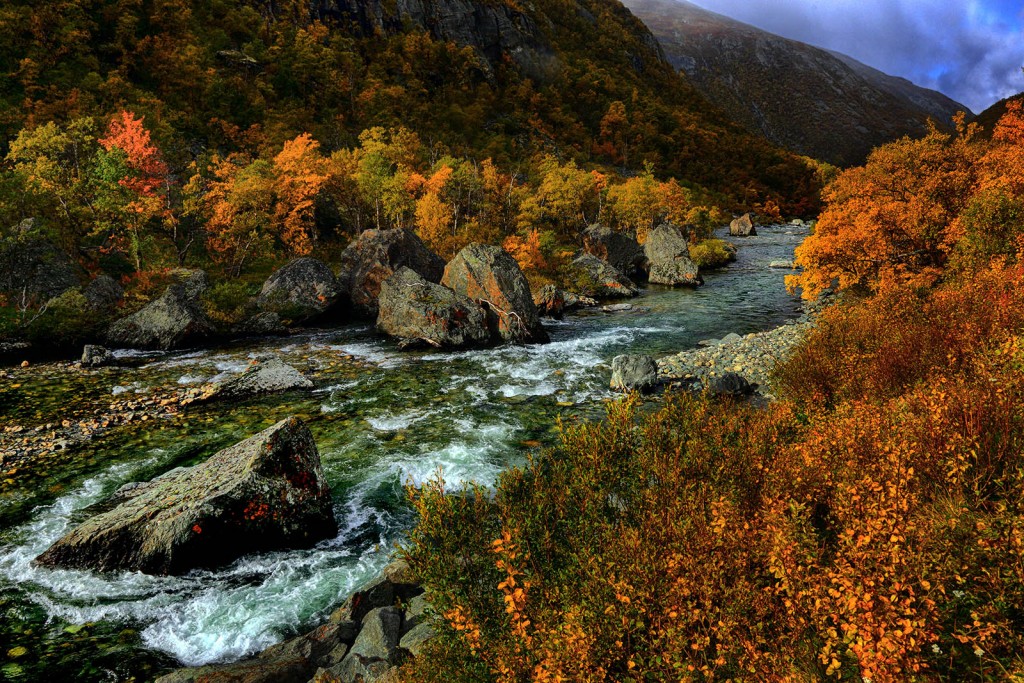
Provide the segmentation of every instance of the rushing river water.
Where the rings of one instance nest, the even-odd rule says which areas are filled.
[[[701,290],[650,289],[633,302],[637,311],[610,314],[594,311],[547,324],[551,344],[458,353],[407,353],[375,335],[369,326],[352,326],[278,339],[255,340],[225,349],[132,357],[133,367],[108,369],[82,377],[40,372],[37,386],[25,386],[26,398],[3,418],[25,421],[59,413],[62,404],[150,392],[163,386],[196,384],[241,372],[253,357],[273,351],[317,380],[314,392],[195,409],[179,420],[111,431],[87,448],[36,476],[31,491],[0,498],[0,678],[15,681],[143,681],[178,665],[236,659],[274,643],[324,618],[348,593],[384,566],[390,549],[414,520],[403,500],[403,487],[441,475],[451,485],[472,481],[490,484],[504,467],[521,462],[528,450],[554,442],[556,418],[596,417],[607,391],[610,358],[627,351],[662,355],[693,347],[699,339],[766,329],[800,313],[799,302],[784,291],[784,271],[768,269],[772,260],[788,260],[806,232],[784,225],[740,242],[739,260],[722,272],[708,274]],[[223,569],[172,577],[40,569],[30,561],[85,516],[83,511],[126,482],[149,478],[176,466],[192,463],[291,414],[302,416],[315,434],[333,494],[340,535],[311,549],[246,557]]]

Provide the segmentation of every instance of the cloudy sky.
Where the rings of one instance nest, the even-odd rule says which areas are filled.
[[[978,113],[999,99],[1024,90],[1024,0],[691,0],[695,4],[786,37],[844,53],[887,73],[904,77],[920,85],[938,90]]]

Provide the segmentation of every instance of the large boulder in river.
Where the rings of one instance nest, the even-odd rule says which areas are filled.
[[[612,375],[610,385],[612,389],[620,391],[639,391],[647,394],[657,388],[659,381],[656,361],[652,357],[645,355],[621,355],[615,357],[612,362]]]
[[[485,311],[478,303],[441,285],[429,282],[408,267],[402,267],[383,282],[380,290],[377,326],[380,331],[398,339],[405,345],[420,343],[438,348],[457,349],[487,345],[491,340]]]
[[[577,283],[583,293],[599,298],[624,298],[636,296],[639,292],[633,282],[610,264],[588,253],[582,253],[575,258],[572,264]]]
[[[122,487],[113,500],[114,508],[91,517],[55,543],[35,560],[42,566],[116,571],[123,570],[160,574],[181,574],[194,568],[219,566],[248,553],[309,546],[337,532],[329,490],[312,435],[302,421],[292,416],[233,446],[219,452],[197,466],[173,470],[149,482]]]
[[[502,340],[520,343],[540,343],[550,341],[541,324],[529,285],[517,262],[500,247],[473,243],[463,248],[446,266],[441,283],[450,289],[483,305],[497,334]]]
[[[670,223],[664,223],[649,231],[644,249],[648,270],[648,282],[672,286],[683,285],[698,286],[703,284],[703,279],[700,277],[698,267],[689,257],[688,241],[686,236],[678,226]]]
[[[293,260],[272,274],[264,284],[256,303],[262,311],[276,314],[283,318],[295,321],[308,320],[323,315],[337,302],[340,294],[338,283],[331,269],[324,263],[314,258],[304,257]]]
[[[756,229],[750,213],[747,213],[742,216],[731,221],[730,226],[730,235],[741,237],[756,236]]]
[[[112,347],[167,350],[184,347],[204,339],[214,333],[214,328],[194,298],[188,296],[182,283],[169,286],[162,296],[152,301],[135,313],[113,323],[106,333],[106,340]]]
[[[79,285],[78,269],[72,260],[60,249],[47,241],[39,239],[22,239],[0,244],[0,293],[13,304],[40,305]]]
[[[255,362],[241,374],[215,384],[202,396],[203,400],[237,400],[298,389],[312,389],[314,384],[299,371],[276,356]]]
[[[584,251],[606,262],[628,277],[637,274],[644,264],[644,250],[635,238],[626,233],[618,232],[603,224],[595,224],[588,227],[583,233]]]
[[[350,299],[356,314],[374,320],[378,313],[378,299],[383,282],[402,266],[408,267],[429,282],[439,283],[445,270],[444,260],[432,252],[414,232],[400,228],[388,230],[366,230],[343,251],[340,261],[339,284]]]

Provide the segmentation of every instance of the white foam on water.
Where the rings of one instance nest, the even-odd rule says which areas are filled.
[[[391,352],[380,342],[355,342],[350,343],[330,345],[325,348],[344,353],[363,361],[368,362],[383,368],[395,368],[410,362],[409,357]]]
[[[399,414],[390,414],[374,417],[370,417],[366,418],[367,423],[377,431],[383,431],[387,432],[405,429],[412,425],[429,417],[429,413],[424,410],[414,410]]]
[[[40,568],[31,561],[70,529],[74,513],[104,498],[141,465],[119,465],[83,483],[78,490],[37,511],[35,518],[16,532],[19,544],[0,548],[0,583],[18,586],[28,599],[42,606],[50,616],[74,623],[108,620],[143,624],[142,639],[147,646],[168,653],[187,665],[234,660],[274,644],[299,625],[324,616],[327,610],[379,571],[388,559],[388,539],[382,538],[381,549],[356,557],[335,539],[306,550],[262,554],[243,558],[221,571],[195,571],[180,577],[151,576],[136,572],[100,573],[87,571]],[[352,527],[342,522],[343,535]]]

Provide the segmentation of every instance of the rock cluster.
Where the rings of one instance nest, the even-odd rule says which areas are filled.
[[[378,300],[383,282],[404,265],[429,282],[440,283],[445,267],[444,260],[433,253],[413,231],[398,228],[389,230],[366,230],[345,249],[340,258],[339,285],[342,291],[349,299],[356,314],[367,319],[375,319],[378,314]]]
[[[727,374],[734,374],[751,385],[757,385],[758,391],[770,397],[770,373],[776,363],[788,357],[795,347],[815,324],[811,317],[807,315],[767,331],[743,336],[731,334],[720,340],[709,340],[703,343],[705,347],[686,351],[658,360],[659,375],[666,383],[679,382],[693,385],[698,389],[706,387],[717,393],[747,393],[741,384],[732,379],[725,382],[720,381]]]
[[[699,286],[703,284],[703,280],[700,276],[698,267],[689,257],[688,238],[679,227],[670,223],[664,223],[649,231],[643,248],[649,283],[673,286]]]
[[[421,344],[441,348],[459,349],[487,345],[491,339],[485,311],[478,303],[439,284],[429,282],[408,267],[402,267],[382,283],[379,299],[378,330],[398,339],[403,346]]]

